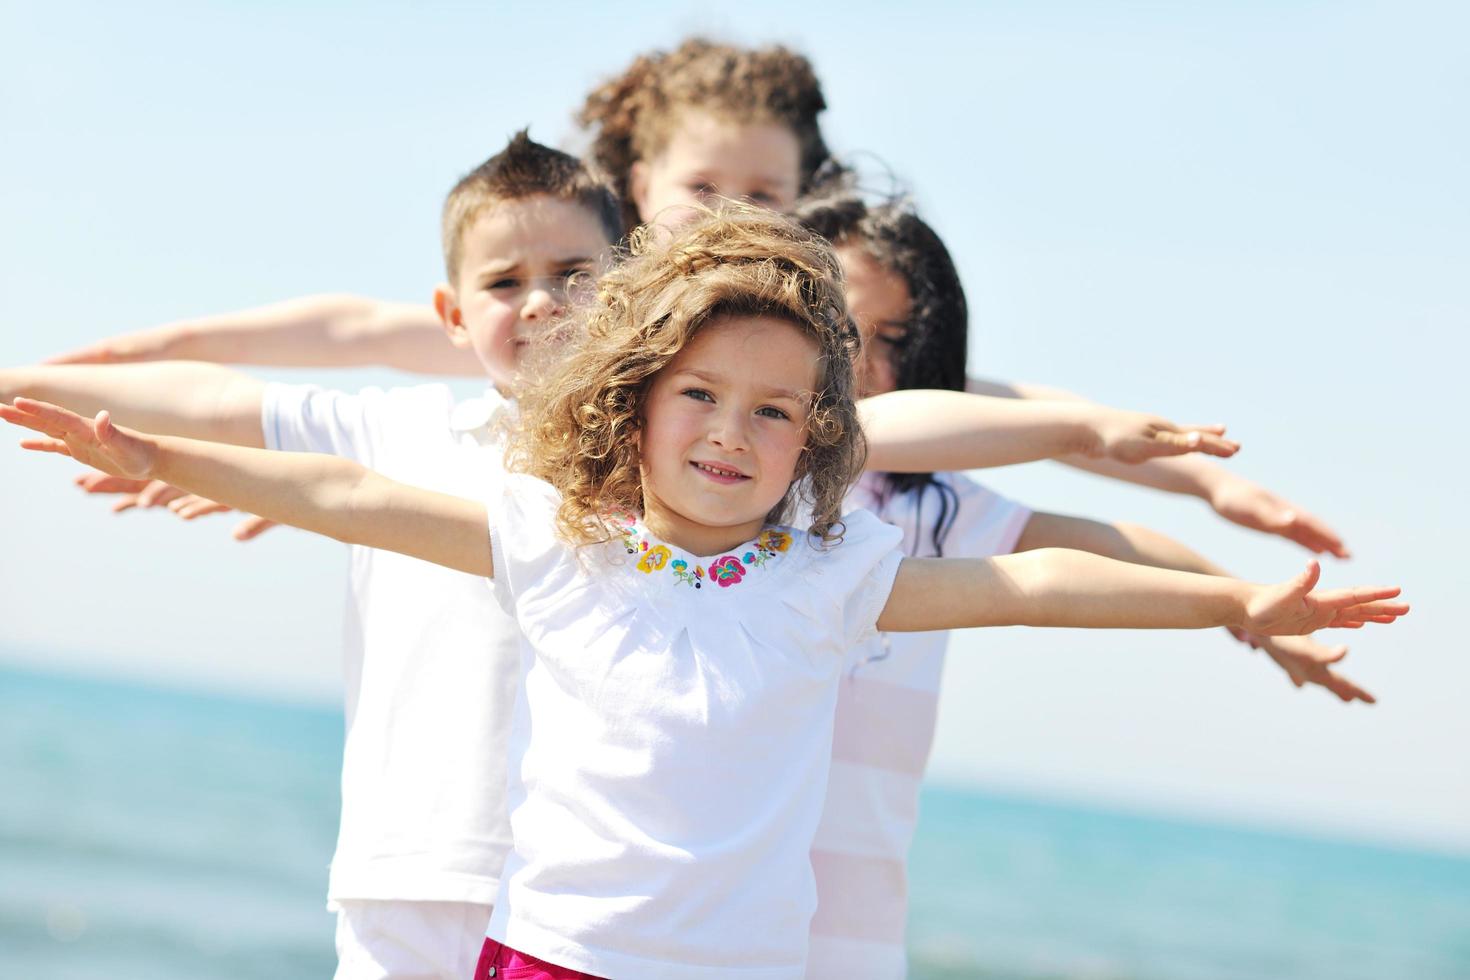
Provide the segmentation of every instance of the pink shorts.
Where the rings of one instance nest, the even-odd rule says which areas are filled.
[[[554,964],[515,950],[487,937],[484,942],[473,980],[603,980],[593,975]]]

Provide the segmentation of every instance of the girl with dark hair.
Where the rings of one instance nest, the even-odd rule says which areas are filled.
[[[913,835],[919,788],[931,749],[947,633],[884,633],[866,640],[850,654],[847,677],[840,690],[833,764],[825,812],[812,852],[819,893],[808,966],[809,978],[905,976],[906,856]],[[901,199],[872,204],[858,194],[846,191],[800,204],[795,214],[811,229],[832,241],[845,273],[848,304],[863,340],[856,373],[864,396],[912,388],[967,389],[967,302],[954,263],[939,236]],[[849,505],[872,511],[901,530],[907,555],[976,558],[1054,547],[1071,548],[1136,563],[1215,575],[1227,573],[1179,543],[1144,528],[1032,511],[957,473],[889,474],[869,472],[849,494]],[[1319,684],[1345,701],[1373,701],[1369,694],[1332,669],[1347,648],[1322,646],[1309,637],[1253,637],[1236,635],[1267,652],[1295,685]]]

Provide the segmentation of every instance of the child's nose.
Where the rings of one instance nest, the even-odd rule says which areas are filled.
[[[537,287],[528,291],[521,313],[522,320],[536,320],[548,318],[561,312],[561,304],[559,300],[549,289]]]
[[[709,435],[711,442],[729,451],[742,451],[748,448],[749,436],[744,420],[744,412],[726,411],[718,412],[713,421]]]

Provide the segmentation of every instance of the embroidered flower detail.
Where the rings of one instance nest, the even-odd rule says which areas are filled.
[[[749,550],[723,556],[706,565],[701,565],[684,558],[674,558],[675,551],[648,535],[647,531],[631,519],[625,522],[620,515],[608,515],[605,519],[611,529],[621,536],[621,542],[630,556],[637,556],[634,562],[636,569],[646,575],[667,571],[675,582],[701,589],[706,579],[714,580],[723,588],[741,583],[752,570],[763,567],[789,549],[794,539],[792,533],[768,527],[761,532]]]
[[[775,553],[784,552],[789,548],[792,542],[791,534],[777,529],[766,529],[757,537],[757,546],[761,549]]]
[[[703,577],[703,569],[697,565],[690,572],[688,563],[681,559],[671,562],[670,567],[677,581],[694,586],[697,589],[701,588],[701,581]]]
[[[635,565],[639,570],[647,574],[662,569],[673,553],[665,545],[658,545],[650,548],[645,540],[644,545],[645,552]]]
[[[732,555],[728,555],[718,559],[710,565],[710,576],[717,581],[722,588],[738,583],[746,573],[745,567],[738,558]]]

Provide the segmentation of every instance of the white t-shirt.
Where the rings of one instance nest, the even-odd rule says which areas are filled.
[[[874,980],[906,976],[907,856],[916,825],[920,785],[933,742],[941,676],[949,632],[876,633],[852,649],[839,691],[831,770],[826,803],[812,853],[820,900],[813,921],[807,977],[817,980],[859,977]],[[997,495],[962,474],[936,474],[936,481],[953,491],[946,515],[954,521],[940,540],[944,557],[987,557],[1012,552],[1032,513],[1028,508]],[[934,529],[946,496],[936,486],[889,496],[881,474],[866,474],[848,495],[848,506],[869,510],[903,531],[903,552],[916,557],[935,557]]]
[[[510,837],[505,807],[506,741],[521,665],[516,625],[487,591],[482,579],[391,552],[352,547],[344,647],[346,735],[343,764],[341,824],[329,882],[329,901],[354,899],[493,902]],[[322,452],[349,458],[402,482],[474,499],[496,497],[505,475],[495,422],[509,404],[495,392],[455,405],[450,390],[440,384],[347,394],[310,386],[269,385],[265,394],[262,420],[268,448]]]
[[[495,593],[516,613],[524,635],[524,675],[511,735],[510,805],[514,842],[487,934],[517,950],[599,976],[645,980],[769,979],[802,977],[815,894],[809,854],[826,786],[836,694],[845,652],[874,629],[900,564],[899,532],[861,511],[848,515],[844,541],[827,551],[792,529],[774,529],[725,555],[700,559],[649,539],[635,523],[623,539],[576,550],[554,533],[555,490],[527,476],[510,476],[503,499],[490,507]]]

